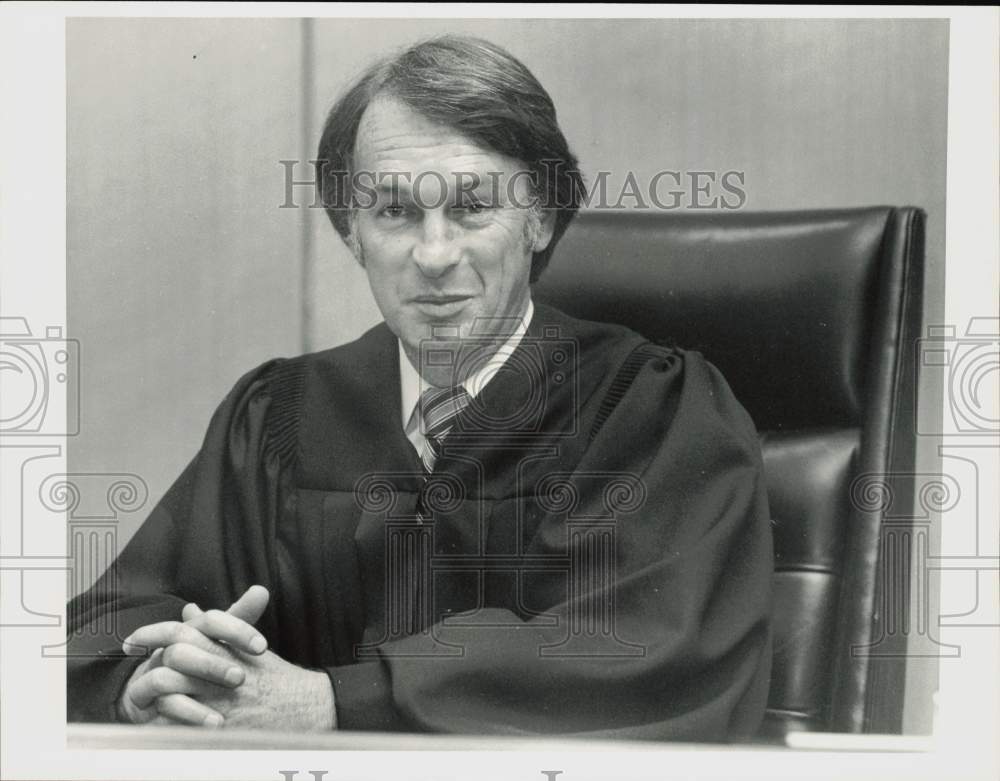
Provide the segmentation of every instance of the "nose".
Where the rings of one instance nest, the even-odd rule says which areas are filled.
[[[419,237],[412,253],[414,261],[424,275],[435,279],[443,275],[461,260],[461,251],[452,225],[441,213],[434,211],[427,211],[424,216]]]

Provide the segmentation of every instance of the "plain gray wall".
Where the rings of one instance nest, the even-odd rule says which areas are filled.
[[[303,187],[293,190],[301,208],[285,208],[285,169],[278,161],[298,159],[297,178],[309,178],[324,114],[340,90],[375,57],[425,36],[448,31],[480,35],[506,47],[532,69],[554,98],[564,130],[585,171],[634,172],[641,182],[661,170],[745,171],[746,210],[789,209],[911,203],[928,211],[926,323],[941,323],[943,309],[948,23],[942,20],[481,20],[91,19],[67,21],[67,192],[68,332],[81,343],[81,430],[69,446],[70,472],[135,472],[149,484],[150,501],[142,511],[120,518],[119,545],[124,543],[197,449],[213,408],[240,375],[268,358],[331,346],[353,339],[379,319],[363,275]],[[923,693],[934,676],[934,660],[913,664],[907,689]],[[926,383],[921,389],[921,414],[940,414],[943,391]],[[917,471],[939,471],[932,442],[924,441]],[[911,730],[927,727],[926,697],[907,716]]]

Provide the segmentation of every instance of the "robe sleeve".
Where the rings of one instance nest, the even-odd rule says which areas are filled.
[[[771,659],[770,608],[773,561],[771,533],[759,442],[752,423],[717,370],[697,353],[662,350],[641,367],[591,442],[573,475],[576,517],[606,515],[608,493],[592,475],[622,474],[638,478],[644,498],[640,507],[617,514],[613,574],[569,588],[551,588],[547,616],[520,616],[499,607],[479,611],[477,626],[460,626],[445,621],[431,627],[437,641],[463,648],[460,658],[421,658],[418,636],[403,637],[383,647],[377,660],[330,668],[340,729],[402,729],[439,732],[518,735],[548,733],[639,739],[733,740],[755,733],[766,705]],[[567,636],[567,625],[602,600],[612,600],[618,649],[557,653]],[[566,512],[550,512],[542,519],[528,552],[545,556],[567,553]],[[570,550],[570,555],[593,555],[593,551]]]
[[[272,385],[296,390],[295,382],[272,383],[273,379],[288,371],[284,361],[270,361],[242,377],[215,411],[200,450],[131,539],[115,561],[90,589],[74,598],[68,606],[67,714],[70,721],[116,721],[116,704],[127,681],[142,659],[122,655],[122,640],[142,625],[167,620],[180,620],[182,606],[191,601],[204,605],[227,606],[254,582],[271,587],[273,570],[273,532],[281,500],[282,456],[287,447],[273,421],[281,418],[282,399],[271,392]]]

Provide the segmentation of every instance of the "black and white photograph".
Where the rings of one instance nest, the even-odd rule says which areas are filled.
[[[8,4],[2,11],[4,94],[0,419],[1,726],[4,778],[201,779],[508,778],[512,779],[809,777],[995,778],[1000,694],[1000,566],[996,478],[1000,453],[1000,317],[998,313],[998,13],[996,8],[515,6],[186,3]]]

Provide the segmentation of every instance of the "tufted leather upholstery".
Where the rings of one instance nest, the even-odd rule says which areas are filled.
[[[854,209],[760,213],[593,212],[581,214],[563,239],[550,267],[535,286],[534,296],[579,317],[626,324],[653,340],[699,350],[720,368],[760,430],[775,537],[775,658],[764,734],[775,735],[789,729],[898,731],[901,721],[903,657],[874,659],[850,651],[881,636],[876,603],[881,515],[877,508],[851,501],[852,486],[859,476],[912,470],[914,457],[915,366],[913,345],[919,333],[922,301],[924,212],[915,208],[871,207]]]

